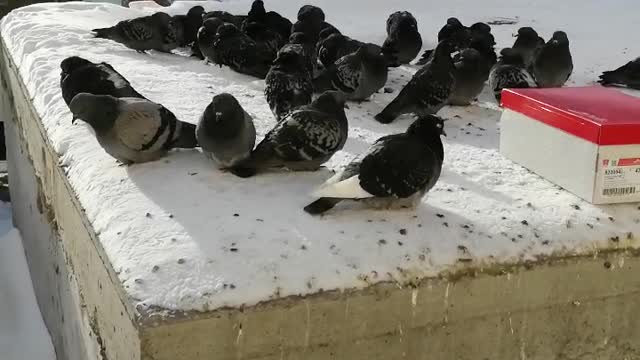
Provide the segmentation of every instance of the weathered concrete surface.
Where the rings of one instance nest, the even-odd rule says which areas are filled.
[[[364,290],[322,293],[303,298],[287,298],[244,309],[221,309],[203,313],[171,313],[162,309],[139,312],[134,307],[134,301],[128,298],[67,182],[65,172],[45,137],[40,120],[28,100],[24,87],[3,46],[2,61],[3,107],[7,120],[12,197],[16,206],[15,219],[25,238],[25,247],[39,302],[60,359],[143,359],[147,360],[214,359],[306,359],[384,360],[395,359],[482,359],[587,360],[640,358],[640,304],[636,299],[640,291],[640,259],[635,251],[621,249],[569,258],[552,258],[515,266],[470,269],[461,264],[459,269],[438,279],[417,279],[411,286],[389,283],[376,285]]]

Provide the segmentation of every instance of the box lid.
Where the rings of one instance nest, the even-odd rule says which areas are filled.
[[[619,90],[597,86],[581,87],[519,89],[505,89],[502,94],[502,103],[504,107],[523,114],[531,118],[589,141],[601,145],[611,145],[640,144],[640,98],[626,94]]]

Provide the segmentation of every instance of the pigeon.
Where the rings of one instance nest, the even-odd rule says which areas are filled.
[[[399,93],[395,99],[383,109],[383,111],[376,115],[375,119],[381,123],[389,123],[402,114],[413,113],[419,116],[423,116],[436,113],[445,105],[454,87],[455,80],[454,74],[455,68],[450,56],[451,50],[451,44],[445,40],[438,44],[431,59],[426,65],[416,72],[412,78]]]
[[[408,64],[415,59],[422,47],[422,39],[417,26],[417,21],[411,13],[404,11],[399,11],[391,14],[387,20],[387,37],[382,46],[382,50],[386,57],[390,67],[396,67],[404,64]]]
[[[337,60],[346,55],[356,52],[364,43],[354,39],[352,39],[339,33],[333,33],[328,36],[319,40],[317,44],[317,52],[318,60],[322,63],[324,67],[331,67]]]
[[[344,111],[345,99],[341,92],[329,91],[322,94],[310,104],[294,110],[279,122],[266,135],[253,151],[249,159],[235,166],[230,170],[236,175],[242,177],[249,177],[254,175],[257,171],[270,168],[285,167],[294,171],[315,171],[338,151],[342,149],[348,137],[348,122]]]
[[[264,44],[267,49],[275,54],[276,54],[283,45],[287,42],[288,38],[284,38],[278,33],[273,31],[266,27],[263,23],[255,22],[246,23],[244,27],[244,32],[253,40],[257,43]]]
[[[224,23],[221,19],[213,17],[205,19],[201,27],[199,30],[197,35],[197,39],[198,47],[204,59],[209,62],[214,62],[215,57],[214,46],[213,46],[215,38],[218,28],[224,24]]]
[[[561,87],[567,81],[571,74],[573,69],[573,65],[572,58],[569,47],[569,41],[565,32],[561,31],[556,31],[548,42],[546,43],[537,50],[531,68],[531,72],[540,88]]]
[[[131,86],[128,80],[119,73],[109,64],[105,62],[98,63],[94,63],[77,56],[73,56],[65,59],[60,63],[61,71],[61,78],[60,85],[64,101],[68,106],[75,96],[80,93],[89,93],[97,95],[110,95],[116,97],[128,97],[145,98]]]
[[[605,86],[612,85],[619,85],[628,87],[634,89],[640,90],[640,57],[612,71],[605,71],[600,76],[598,82]]]
[[[501,57],[491,71],[489,78],[489,84],[498,103],[500,103],[502,90],[506,88],[533,88],[537,87],[536,83],[530,73],[526,70],[522,56],[519,51],[509,48],[501,49]]]
[[[438,42],[445,40],[449,41],[452,52],[469,46],[471,34],[469,29],[461,23],[459,19],[452,17],[447,20],[446,24],[442,27],[438,33]],[[423,54],[417,63],[417,65],[424,65],[429,61],[435,49],[427,49]]]
[[[518,31],[515,42],[512,47],[515,50],[520,53],[523,59],[525,66],[528,67],[533,63],[535,53],[538,48],[542,47],[545,43],[544,39],[542,39],[534,29],[530,27],[521,27]]]
[[[344,56],[336,61],[335,64],[325,69],[314,81],[313,86],[316,92],[321,92],[327,90],[337,90],[342,92],[346,95],[347,99],[360,101],[366,99],[386,85],[388,75],[387,62],[378,45],[372,44],[364,44],[354,53]]]
[[[128,97],[118,98],[108,95],[96,95],[85,93],[80,93],[74,97],[69,106],[74,116],[74,120],[81,119],[92,127],[99,143],[107,153],[122,163],[127,165],[157,160],[166,154],[170,149],[178,147],[185,148],[193,148],[197,146],[194,125],[182,122],[176,119],[175,115],[161,105],[145,99]]]
[[[303,32],[308,38],[309,40],[316,44],[319,39],[320,32],[326,29],[333,29],[338,30],[333,26],[325,21],[325,14],[321,8],[311,5],[304,5],[299,9],[297,17],[297,22],[293,24],[291,32]]]
[[[357,157],[342,170],[325,182],[313,195],[320,198],[303,208],[305,212],[314,215],[322,214],[344,200],[361,200],[367,205],[379,208],[404,207],[415,207],[429,190],[433,188],[440,176],[444,157],[444,150],[441,138],[444,133],[442,119],[432,114],[415,120],[404,133],[385,136],[379,139],[363,154]]]
[[[212,11],[204,14],[203,17],[203,22],[210,18],[218,18],[225,23],[230,23],[235,25],[236,27],[241,28],[243,24],[249,16],[243,15],[234,15],[225,11]]]
[[[290,34],[292,35],[289,38],[289,43],[283,46],[279,51],[290,51],[285,49],[291,45],[295,51],[302,50],[302,54],[305,59],[305,63],[309,72],[313,75],[315,73],[317,62],[317,56],[315,44],[309,41],[307,37],[304,33],[300,32]],[[297,46],[297,45],[303,46],[301,48]]]
[[[252,4],[251,10],[249,11],[245,24],[256,22],[266,26],[264,27],[276,33],[283,39],[288,39],[291,33],[292,25],[291,21],[274,11],[266,12],[263,0],[255,0]]]
[[[162,12],[158,12],[150,16],[141,17],[129,20],[120,21],[114,26],[107,28],[100,28],[91,30],[96,38],[103,38],[115,41],[139,52],[144,52],[148,50],[155,50],[163,52],[169,52],[178,46],[176,27],[171,16]]]
[[[202,115],[196,128],[196,138],[204,154],[214,160],[221,169],[229,168],[248,158],[255,143],[256,134],[252,117],[245,111],[234,97],[226,92],[215,96]]]
[[[173,16],[173,21],[180,30],[181,36],[179,37],[178,46],[183,47],[190,45],[196,41],[199,29],[202,25],[203,20],[202,19],[204,12],[204,8],[201,6],[194,6],[188,11],[186,15],[177,15]]]
[[[264,91],[266,99],[274,116],[279,120],[283,118],[293,110],[301,106],[311,103],[313,92],[313,85],[311,75],[308,68],[306,59],[303,52],[302,45],[294,44],[289,44],[281,49],[266,77],[265,82],[266,86]]]
[[[448,103],[452,105],[462,106],[469,105],[481,93],[488,78],[493,64],[487,57],[474,48],[468,48],[461,51],[458,55],[453,58],[455,69],[454,73],[455,79],[455,85],[449,99]]]
[[[212,62],[221,66],[226,65],[235,71],[244,74],[253,76],[261,79],[265,78],[276,55],[274,52],[263,43],[257,43],[242,32],[233,24],[226,23],[218,27],[214,40],[212,48],[213,56]]]

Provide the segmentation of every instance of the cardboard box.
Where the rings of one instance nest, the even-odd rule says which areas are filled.
[[[616,89],[594,86],[586,87],[539,89],[509,89],[502,92],[503,115],[501,119],[500,150],[506,157],[594,204],[640,202],[640,98]]]

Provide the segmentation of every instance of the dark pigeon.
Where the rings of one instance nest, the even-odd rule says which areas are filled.
[[[474,48],[468,48],[461,51],[458,55],[454,57],[455,74],[455,86],[449,98],[448,104],[462,106],[469,105],[482,92],[485,83],[488,79],[492,66],[491,60]]]
[[[178,47],[185,47],[193,44],[196,40],[198,31],[202,25],[203,20],[202,19],[204,12],[204,8],[201,6],[195,6],[190,9],[186,15],[177,15],[173,16],[173,22],[178,27],[180,36],[178,38]]]
[[[95,38],[105,38],[122,44],[139,52],[144,52],[148,50],[155,50],[163,52],[169,52],[177,47],[179,34],[178,29],[172,19],[167,13],[159,12],[149,16],[141,17],[129,20],[121,21],[112,27],[93,29]]]
[[[213,17],[209,17],[204,21],[202,26],[199,30],[197,36],[198,49],[202,55],[202,58],[209,62],[214,62],[215,56],[214,46],[213,46],[217,32],[218,28],[224,24],[224,23],[221,19]]]
[[[88,93],[96,95],[110,95],[118,98],[123,97],[128,97],[145,98],[134,89],[126,78],[119,73],[109,64],[105,62],[98,63],[94,63],[77,56],[73,56],[65,59],[60,63],[61,71],[61,76],[60,85],[63,99],[68,106],[74,97],[80,93]]]
[[[320,92],[328,90],[335,90],[343,92],[348,99],[353,100],[365,100],[385,86],[388,75],[387,62],[378,45],[372,44],[364,44],[354,53],[344,56],[336,61],[335,64],[325,69],[314,81],[314,88],[316,92]]]
[[[230,23],[241,29],[245,21],[247,20],[248,16],[244,15],[234,15],[225,11],[213,11],[203,14],[203,22],[210,18],[218,18],[225,23]]]
[[[296,171],[315,171],[338,151],[342,149],[348,137],[348,123],[344,110],[345,98],[340,92],[325,92],[310,104],[293,111],[273,128],[256,147],[248,160],[234,167],[231,171],[239,177],[248,177],[263,169],[284,167]]]
[[[317,44],[317,48],[318,60],[322,63],[324,67],[330,67],[339,59],[344,56],[356,52],[364,43],[354,39],[352,39],[339,33],[333,33],[323,39],[320,39]]]
[[[335,29],[335,27],[325,21],[325,14],[321,8],[311,5],[304,5],[299,9],[297,17],[297,22],[293,24],[291,33],[300,32],[305,33],[309,40],[316,44],[319,39],[319,35],[323,30],[330,29]]]
[[[266,77],[264,94],[271,110],[277,120],[281,120],[293,110],[302,106],[311,103],[313,92],[313,85],[311,75],[308,68],[302,45],[296,44],[291,44],[281,49]]]
[[[254,22],[246,23],[244,30],[245,34],[246,34],[258,44],[262,44],[271,51],[275,54],[279,51],[281,47],[287,43],[289,37],[284,38],[277,32],[270,30],[264,23]]]
[[[278,34],[280,38],[287,40],[291,34],[292,25],[291,21],[274,11],[266,12],[263,0],[255,0],[252,4],[251,10],[249,12],[245,24],[254,23],[261,23],[265,28]]]
[[[314,43],[308,40],[307,36],[304,33],[298,32],[296,33],[292,33],[289,39],[289,43],[284,46],[280,51],[282,51],[289,46],[293,47],[294,51],[302,50],[302,54],[305,59],[305,63],[310,74],[314,75],[317,65],[317,57],[316,48]],[[303,46],[301,48],[295,45]]]
[[[521,53],[511,48],[502,49],[500,58],[491,71],[489,79],[489,84],[497,101],[500,103],[502,90],[506,88],[533,88],[537,87],[536,83],[532,76],[526,69]]]
[[[450,44],[445,40],[438,44],[430,61],[422,68],[416,72],[412,78],[399,93],[395,99],[383,109],[383,111],[375,116],[376,120],[382,123],[389,123],[402,114],[412,113],[418,115],[419,117],[437,113],[447,102],[454,87],[454,65],[450,56],[451,51]]]
[[[538,86],[542,88],[559,87],[563,86],[570,76],[573,70],[573,65],[572,58],[569,46],[569,41],[565,32],[561,31],[556,31],[548,42],[537,50],[531,68],[531,72],[535,79]]]
[[[444,133],[442,119],[432,114],[414,121],[404,133],[385,136],[379,139],[363,154],[359,156],[315,191],[314,195],[320,198],[303,208],[306,212],[313,215],[322,214],[343,200],[359,200],[378,208],[415,207],[429,190],[433,188],[440,176],[444,157],[444,150],[441,138]]]
[[[422,47],[422,39],[418,30],[417,21],[411,13],[404,11],[399,11],[390,15],[387,21],[387,37],[382,47],[383,52],[387,59],[388,65],[392,67],[396,67],[404,64],[408,64],[415,59]]]
[[[264,44],[256,42],[240,31],[235,25],[226,23],[218,27],[213,44],[213,63],[221,66],[225,65],[237,72],[264,79],[276,55],[272,50]]]
[[[515,51],[519,52],[523,59],[525,66],[528,67],[533,63],[535,53],[540,47],[544,46],[545,42],[532,27],[522,27],[518,30],[517,37],[512,47]]]
[[[615,85],[618,86],[625,86],[634,89],[640,90],[640,57],[612,71],[606,71],[601,74],[598,82],[605,86]]]

